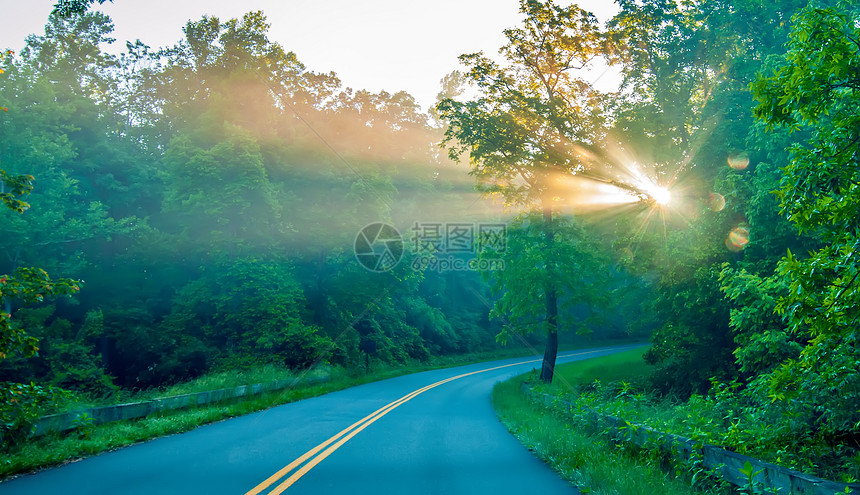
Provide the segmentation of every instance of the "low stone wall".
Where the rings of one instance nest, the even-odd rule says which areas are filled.
[[[722,478],[736,486],[745,487],[748,482],[748,476],[740,471],[749,463],[754,474],[753,480],[769,493],[780,495],[820,495],[851,494],[860,495],[860,484],[848,484],[829,481],[733,452],[717,446],[698,443],[691,439],[673,434],[658,431],[644,425],[632,424],[621,418],[588,410],[585,415],[586,425],[595,431],[605,432],[616,439],[633,443],[638,446],[651,448],[655,447],[672,454],[681,461],[686,461],[695,456],[699,458],[706,469],[719,474]],[[532,398],[552,407],[565,409],[568,414],[572,413],[574,406],[568,401],[561,401],[552,395],[536,392],[524,382],[523,391]]]
[[[300,384],[305,385],[326,382],[329,377],[314,377],[307,379],[293,379],[248,385],[162,398],[158,398],[146,401],[85,409],[42,417],[35,424],[33,436],[40,436],[52,432],[61,432],[76,428],[84,422],[98,424],[145,417],[156,412],[180,409],[193,406],[198,406],[243,397],[247,397],[294,387]]]

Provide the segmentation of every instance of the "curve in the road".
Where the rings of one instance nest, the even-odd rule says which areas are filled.
[[[0,495],[139,495],[238,494],[271,495],[289,490],[288,494],[415,495],[459,494],[468,495],[515,495],[532,492],[547,495],[577,493],[575,489],[520,444],[497,419],[489,399],[493,384],[531,369],[540,359],[514,359],[424,372],[371,383],[212,424],[182,434],[165,437],[0,483]],[[558,363],[614,353],[633,346],[615,346],[560,355]]]
[[[406,402],[431,389],[455,380],[482,373],[542,361],[541,358],[502,365],[465,373],[439,381],[416,390],[390,403],[351,425],[304,454],[249,491],[244,495],[257,495],[263,492],[310,458],[313,458],[283,482],[270,491],[268,495],[279,495],[285,491],[314,467],[356,435],[376,421]],[[595,350],[563,355],[558,358],[565,358],[601,352],[600,350]],[[325,449],[320,455],[315,455]]]

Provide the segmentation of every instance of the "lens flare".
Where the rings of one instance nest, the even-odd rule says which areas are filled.
[[[743,251],[749,242],[749,228],[742,226],[740,226],[733,229],[729,234],[725,242],[726,247],[733,252],[738,252]]]
[[[739,170],[743,170],[748,167],[750,162],[749,155],[744,152],[734,155],[728,157],[727,161],[729,166],[734,169]]]
[[[726,201],[724,196],[718,193],[711,193],[709,196],[709,207],[712,211],[717,212],[722,211],[726,205]]]

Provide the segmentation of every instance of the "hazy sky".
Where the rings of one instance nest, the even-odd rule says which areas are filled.
[[[425,109],[435,101],[441,77],[458,67],[456,56],[481,50],[494,55],[503,42],[502,29],[517,25],[520,20],[517,0],[435,0],[431,1],[379,0],[239,0],[116,0],[98,7],[114,20],[116,42],[112,51],[124,51],[124,41],[139,39],[153,47],[172,45],[182,37],[181,29],[189,19],[198,19],[205,14],[217,16],[223,21],[250,11],[263,10],[271,26],[269,37],[297,55],[309,69],[319,72],[335,71],[345,85],[358,89],[395,91],[404,90],[412,94]],[[3,22],[0,28],[0,48],[20,49],[29,33],[43,33],[43,27],[55,0],[0,0]],[[605,21],[618,9],[612,2],[605,0],[579,0],[579,4]],[[600,83],[612,84],[613,73],[600,77]],[[597,68],[591,79],[597,79],[605,71]]]

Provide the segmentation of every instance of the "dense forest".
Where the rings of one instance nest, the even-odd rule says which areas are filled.
[[[72,297],[58,297],[40,304],[6,283],[3,297],[14,333],[0,365],[0,380],[16,383],[42,383],[103,397],[119,387],[138,389],[189,379],[211,370],[275,363],[299,369],[323,362],[349,367],[364,363],[360,342],[373,341],[373,359],[394,364],[440,355],[493,349],[499,328],[488,317],[493,295],[477,270],[414,269],[420,251],[411,239],[414,228],[459,223],[498,225],[505,213],[475,193],[466,167],[450,161],[439,147],[442,127],[406,93],[372,93],[343,87],[335,74],[309,71],[294,54],[269,41],[265,16],[258,12],[226,21],[205,16],[184,26],[186,38],[172,47],[157,50],[132,42],[119,58],[108,53],[112,21],[99,12],[53,14],[43,35],[30,37],[23,52],[6,57],[0,88],[0,99],[7,108],[2,124],[2,164],[9,197],[28,204],[0,216],[2,272],[23,281],[22,269],[37,267],[81,290]],[[406,257],[391,271],[371,272],[356,261],[353,243],[361,227],[376,222],[389,222],[402,232]],[[601,329],[600,338],[626,336],[622,321]],[[30,293],[51,292],[36,273]],[[33,191],[24,198],[13,190],[16,178]],[[582,307],[570,320],[584,320]]]
[[[0,294],[3,298],[0,380],[6,382],[2,410],[11,415],[13,393],[48,396],[52,387],[98,396],[185,380],[215,370],[274,363],[300,370],[319,363],[358,368],[364,350],[391,364],[495,348],[497,341],[547,342],[547,356],[554,360],[557,335],[590,334],[594,340],[651,335],[647,361],[657,366],[653,390],[678,400],[715,393],[729,410],[743,410],[779,427],[772,434],[838,449],[856,448],[860,432],[857,323],[860,312],[857,251],[860,244],[860,9],[852,1],[615,0],[621,10],[605,24],[575,5],[522,0],[523,23],[508,30],[499,54],[463,54],[463,69],[442,80],[437,106],[425,114],[411,95],[344,88],[334,72],[314,72],[295,54],[269,40],[264,13],[252,12],[239,19],[202,18],[188,22],[176,45],[155,49],[133,41],[119,57],[109,53],[112,20],[95,10],[56,12],[21,53],[6,53],[0,78],[0,197],[9,208],[0,220]],[[429,227],[504,225],[504,243],[466,253],[505,269],[435,270],[451,253],[423,242]],[[357,233],[374,222],[390,223],[403,235],[402,260],[384,270],[369,270],[355,257]],[[598,58],[619,67],[624,81],[617,92],[598,92],[587,69]]]
[[[128,44],[128,53],[116,58],[102,51],[113,26],[100,12],[51,17],[44,36],[32,36],[23,52],[7,59],[0,97],[8,109],[2,132],[2,164],[9,177],[30,173],[34,178],[25,213],[2,215],[3,272],[13,274],[21,267],[39,266],[52,275],[83,281],[77,295],[23,308],[20,298],[5,298],[14,328],[39,340],[37,356],[11,352],[0,365],[5,381],[34,381],[106,395],[116,386],[142,388],[194,377],[210,369],[275,362],[298,368],[325,361],[346,365],[357,361],[358,343],[365,336],[377,342],[376,358],[391,362],[426,358],[432,354],[474,351],[494,342],[484,305],[485,289],[476,273],[418,273],[403,263],[399,271],[372,273],[356,263],[352,243],[361,226],[380,220],[405,225],[405,221],[479,217],[485,208],[447,176],[457,174],[433,146],[434,131],[409,94],[366,93],[341,87],[336,75],[310,72],[295,56],[267,40],[265,17],[260,12],[224,22],[206,17],[185,26],[186,39],[171,48],[154,51],[140,44]]]

